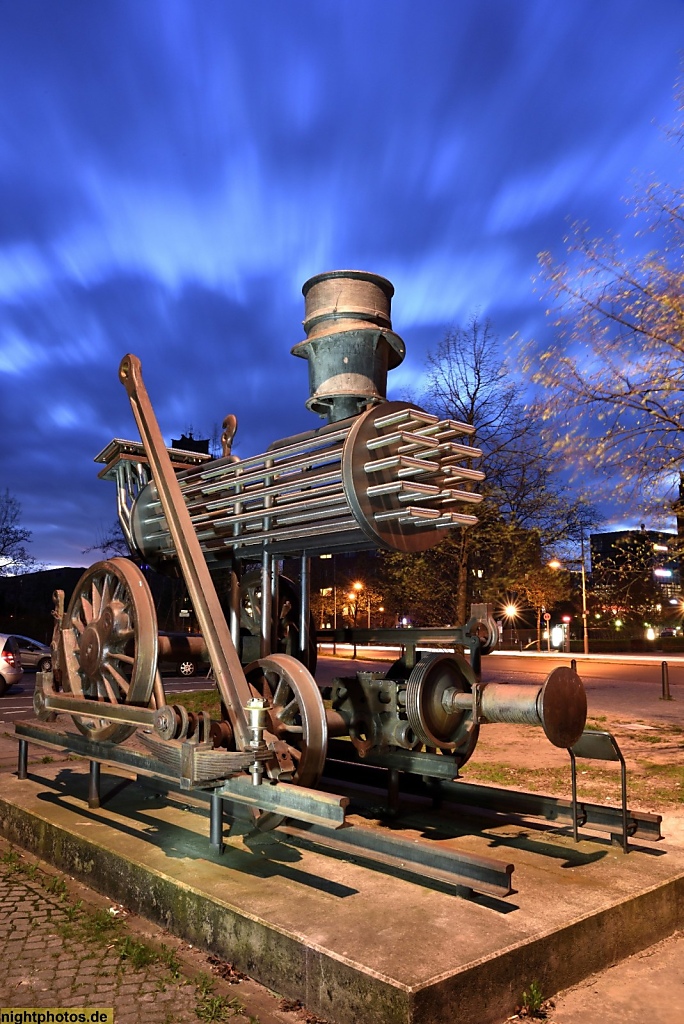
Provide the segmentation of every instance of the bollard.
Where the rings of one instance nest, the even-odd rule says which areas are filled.
[[[17,775],[18,779],[23,780],[27,779],[28,747],[28,743],[25,739],[20,739],[18,749],[18,766]]]
[[[211,794],[210,803],[210,846],[220,854],[224,853],[223,832],[224,821],[223,812],[223,803],[222,798],[215,792]]]
[[[87,803],[89,808],[100,808],[100,763],[90,759],[89,780],[89,786]]]
[[[574,672],[578,671],[577,670],[577,663],[576,659],[571,659],[571,670]]]
[[[674,700],[670,693],[668,663],[664,660],[661,664],[662,682],[662,694],[660,699],[665,700]]]

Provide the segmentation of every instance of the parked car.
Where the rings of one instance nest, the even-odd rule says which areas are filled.
[[[20,651],[14,636],[0,633],[0,696],[6,692],[7,688],[21,679],[23,672]]]
[[[52,663],[52,649],[47,645],[29,637],[13,634],[14,639],[19,648],[21,655],[21,663],[24,668],[34,668],[38,671],[51,671]]]
[[[198,633],[189,633],[160,631],[158,641],[159,660],[161,672],[171,672],[175,675],[190,678],[200,671],[206,672],[209,667],[202,635]]]

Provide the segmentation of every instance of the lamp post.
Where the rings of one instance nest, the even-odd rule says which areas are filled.
[[[364,588],[364,584],[358,581],[353,584],[353,588],[356,593],[355,596],[357,603]],[[370,592],[367,592],[367,624],[369,630],[371,625]]]
[[[587,614],[586,591],[585,553],[584,544],[584,534],[582,529],[580,537],[581,545],[581,571],[582,593],[583,640],[584,653],[589,654],[588,629]]]
[[[579,562],[581,574],[582,606],[583,636],[583,649],[585,654],[589,654],[588,621],[586,590],[585,551],[584,544],[583,530],[580,536],[581,546],[581,555],[580,559],[573,559],[568,561],[575,563]],[[548,563],[550,568],[557,569],[562,568],[562,563],[557,559],[553,559]]]

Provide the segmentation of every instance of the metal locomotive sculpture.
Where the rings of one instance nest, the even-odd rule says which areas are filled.
[[[222,705],[220,722],[168,702],[158,667],[160,646],[154,605],[145,577],[133,561],[117,558],[95,564],[81,579],[67,608],[58,609],[53,677],[45,673],[36,689],[35,709],[44,720],[68,712],[85,738],[79,749],[100,760],[127,760],[111,751],[137,730],[148,754],[135,756],[138,770],[176,780],[181,787],[211,791],[213,812],[222,796],[260,811],[259,828],[273,827],[286,817],[340,826],[346,801],[315,789],[325,765],[329,737],[344,738],[347,751],[397,770],[453,779],[474,749],[481,723],[537,723],[557,747],[570,747],[582,736],[587,704],[581,681],[571,669],[556,669],[542,686],[483,685],[462,656],[441,653],[382,675],[370,672],[335,681],[328,708],[307,665],[313,667],[309,603],[309,558],[316,554],[377,548],[416,553],[437,544],[446,530],[466,528],[478,521],[472,511],[481,498],[471,487],[485,477],[472,463],[481,453],[467,443],[472,426],[429,414],[411,403],[386,401],[386,373],[404,359],[404,344],[390,324],[391,283],[379,276],[358,271],[338,271],[313,277],[304,285],[306,338],[291,351],[309,362],[310,409],[328,418],[321,428],[274,442],[265,453],[239,461],[230,450],[237,422],[232,415],[224,420],[223,457],[216,459],[166,448],[143,383],[139,359],[127,354],[119,368],[143,442],[113,440],[96,459],[106,464],[100,477],[116,480],[119,520],[133,555],[160,568],[175,562],[183,576],[198,619]],[[286,556],[301,556],[297,657],[278,651],[278,627],[284,603],[277,561]],[[240,566],[258,560],[262,569],[250,586],[250,614],[258,619],[258,656],[244,665],[240,657],[246,590],[240,586]],[[480,650],[477,617],[457,637]],[[215,580],[230,578],[229,599],[220,601]]]

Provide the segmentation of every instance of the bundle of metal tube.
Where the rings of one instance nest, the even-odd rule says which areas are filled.
[[[479,503],[480,496],[459,486],[462,481],[482,480],[483,474],[459,462],[479,456],[478,450],[456,442],[452,438],[471,432],[466,425],[435,417],[399,402],[375,407],[351,423],[342,423],[301,439],[293,438],[261,455],[237,463],[221,460],[179,473],[179,483],[197,534],[208,560],[221,559],[230,549],[240,557],[258,557],[265,549],[274,554],[304,550],[309,553],[377,546],[419,551],[436,543],[443,528],[476,523],[476,517],[458,509]],[[173,550],[153,481],[144,488],[133,504],[131,524],[136,547],[149,561],[173,557]]]
[[[485,476],[469,464],[482,453],[462,441],[474,432],[471,425],[435,416],[405,402],[386,402],[386,373],[404,358],[403,340],[391,330],[390,303],[393,287],[385,278],[359,271],[335,271],[313,278],[305,284],[307,338],[291,350],[308,361],[311,395],[306,405],[330,421],[322,428],[274,442],[265,453],[239,461],[232,455],[198,465],[178,465],[177,476],[193,525],[210,565],[231,555],[252,559],[298,552],[308,554],[376,548],[421,552],[439,542],[444,529],[476,523],[470,508],[482,499],[470,486]],[[154,482],[146,472],[144,450],[134,442],[114,441],[96,459],[107,464],[100,476],[117,480],[119,513],[126,538],[144,559],[155,564],[175,555]]]

